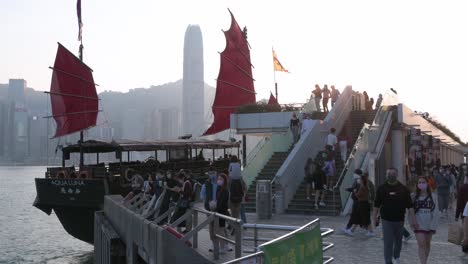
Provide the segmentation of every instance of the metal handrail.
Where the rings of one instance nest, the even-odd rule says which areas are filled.
[[[292,232],[289,233],[272,240],[267,241],[267,242],[260,245],[260,247],[274,243],[289,237],[301,231],[310,227],[311,225],[320,224],[320,219],[317,218],[310,222],[302,226],[283,226],[279,225],[257,224],[244,224],[243,227],[247,228],[251,228],[255,230],[255,237],[258,229],[269,230],[283,230],[287,231],[291,230]],[[255,258],[255,259],[259,260],[263,260],[264,252],[260,250],[260,251],[254,253],[243,257],[226,262],[223,264],[229,264],[240,263],[243,261]],[[321,237],[325,237],[329,235],[335,231],[330,228],[320,228]],[[322,242],[322,251],[325,252],[334,247],[334,244],[329,242]],[[323,256],[323,263],[331,263],[334,259],[333,257]],[[260,238],[260,239],[255,238],[255,251],[257,248],[256,241],[266,241],[267,239]],[[244,240],[252,240],[252,238],[244,238]],[[260,261],[259,263],[264,263]]]

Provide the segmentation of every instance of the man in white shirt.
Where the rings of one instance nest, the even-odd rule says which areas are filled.
[[[330,134],[328,134],[326,141],[326,145],[328,145],[332,146],[332,150],[335,151],[336,144],[338,143],[338,140],[335,134],[336,130],[335,128],[331,128],[330,130]]]
[[[306,119],[302,121],[302,127],[301,134],[304,134],[307,130],[311,129],[313,124],[313,120],[310,119],[310,115],[306,115]]]

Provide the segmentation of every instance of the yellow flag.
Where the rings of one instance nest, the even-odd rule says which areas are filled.
[[[276,71],[289,72],[289,71],[285,69],[279,61],[274,50],[272,50],[273,56],[273,62],[274,70]]]

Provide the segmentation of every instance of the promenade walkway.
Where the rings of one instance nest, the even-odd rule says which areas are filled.
[[[331,228],[335,230],[334,234],[326,238],[325,241],[333,243],[335,246],[325,253],[326,255],[334,257],[335,261],[332,263],[361,264],[367,264],[384,263],[383,254],[383,240],[381,240],[382,233],[380,226],[376,231],[377,236],[370,238],[366,236],[366,232],[361,229],[357,229],[354,236],[350,237],[341,232],[341,228],[346,225],[349,217],[336,216],[338,217],[327,217],[321,216],[320,219],[321,226]],[[429,263],[434,264],[443,264],[447,263],[454,264],[468,264],[468,256],[463,253],[460,247],[447,242],[448,222],[454,222],[453,210],[449,212],[449,219],[445,218],[441,219],[438,231],[433,238],[431,253],[429,259]],[[268,220],[257,220],[255,214],[247,214],[248,222],[252,222],[270,224],[302,225],[316,218],[316,216],[310,215],[274,215],[272,219]],[[415,264],[419,263],[417,242],[413,236],[408,242],[403,244],[403,248],[401,254],[401,264]],[[262,232],[272,237],[278,237],[277,232],[267,231]]]

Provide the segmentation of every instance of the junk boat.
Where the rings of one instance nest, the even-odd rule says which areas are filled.
[[[181,169],[189,169],[196,180],[202,181],[206,178],[205,174],[208,170],[210,165],[221,171],[228,167],[228,160],[222,159],[215,160],[215,150],[223,149],[225,154],[226,149],[236,148],[239,153],[240,142],[235,142],[219,140],[189,140],[157,141],[131,141],[127,140],[107,142],[91,140],[62,148],[62,167],[48,167],[44,178],[35,178],[37,195],[34,206],[50,215],[53,210],[66,231],[75,238],[93,244],[93,238],[94,212],[103,209],[104,195],[115,194],[125,195],[131,190],[130,181],[125,173],[129,167],[143,174],[154,173],[159,170],[167,171],[168,170],[177,171]],[[67,161],[73,153],[82,153],[86,155],[95,155],[97,164],[86,164],[81,167],[67,166]],[[143,161],[130,161],[130,155],[135,152],[152,152],[156,155]],[[99,163],[99,154],[104,153],[110,153],[114,153],[118,162],[106,163]],[[202,150],[212,149],[213,154],[213,160],[204,160],[195,154]],[[163,153],[165,161],[160,163],[157,159],[157,153]],[[127,161],[123,161],[121,157],[127,155]]]

